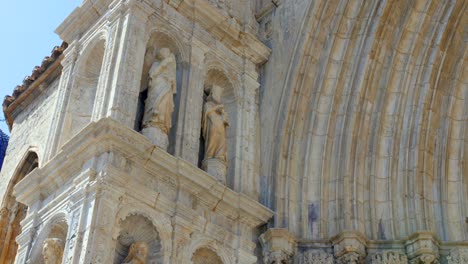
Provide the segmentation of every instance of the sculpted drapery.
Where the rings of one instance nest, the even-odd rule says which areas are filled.
[[[211,89],[210,94],[207,99],[207,101],[204,105],[203,110],[202,131],[205,142],[205,154],[204,159],[218,159],[225,162],[227,161],[226,152],[227,152],[226,143],[226,128],[229,126],[227,114],[225,113],[224,106],[221,102],[222,87],[214,85]]]
[[[172,113],[174,109],[173,94],[176,94],[176,60],[174,54],[172,54],[168,48],[162,48],[159,53],[158,59],[152,65],[149,72],[149,80],[148,95],[145,104],[145,111],[143,121],[143,129],[146,128],[157,127],[167,135],[172,125]]]

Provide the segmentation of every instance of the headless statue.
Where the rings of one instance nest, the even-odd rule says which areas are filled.
[[[226,145],[226,129],[229,125],[227,115],[224,110],[224,106],[221,102],[222,87],[214,85],[211,90],[203,109],[202,131],[205,142],[205,153],[204,160],[213,159],[217,159],[226,162],[227,160],[226,154],[227,150]]]

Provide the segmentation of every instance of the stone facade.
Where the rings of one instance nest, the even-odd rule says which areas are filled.
[[[0,179],[0,263],[263,263],[267,264],[336,263],[406,264],[468,263],[468,96],[467,47],[468,3],[463,0],[444,1],[212,0],[86,0],[55,30],[64,41],[4,100],[3,109],[12,132]]]

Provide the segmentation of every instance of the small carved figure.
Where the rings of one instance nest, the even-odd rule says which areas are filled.
[[[49,238],[44,241],[42,251],[43,258],[45,264],[57,264],[62,263],[63,248],[62,243],[63,243],[61,239],[57,238]]]
[[[203,136],[205,140],[205,154],[204,159],[218,159],[227,162],[226,154],[227,150],[226,145],[226,127],[229,126],[227,114],[225,113],[224,106],[221,102],[222,87],[214,85],[211,89],[210,93],[204,106],[203,113],[202,128]]]
[[[149,247],[147,243],[146,242],[138,241],[139,242],[134,242],[130,247],[128,255],[123,262],[123,264],[146,264],[147,262],[148,255],[149,251]]]
[[[172,125],[172,113],[174,109],[173,94],[176,94],[176,60],[174,54],[172,54],[168,48],[162,48],[159,53],[158,60],[153,63],[149,72],[149,79],[148,96],[145,102],[145,110],[143,124],[143,128],[156,127],[160,129],[167,135]]]

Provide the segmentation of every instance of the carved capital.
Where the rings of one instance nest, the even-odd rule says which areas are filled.
[[[358,232],[352,231],[344,231],[331,239],[334,246],[334,253],[338,263],[363,263],[366,255],[366,247],[367,241],[366,237],[362,234]]]
[[[411,264],[431,264],[438,263],[439,253],[439,241],[433,233],[429,232],[418,232],[409,237],[405,245],[407,254]]]
[[[263,262],[266,264],[287,264],[292,263],[292,256],[294,255],[294,251],[296,247],[296,242],[294,237],[287,229],[279,228],[274,228],[269,230],[260,236],[260,241],[262,245],[263,251]]]

